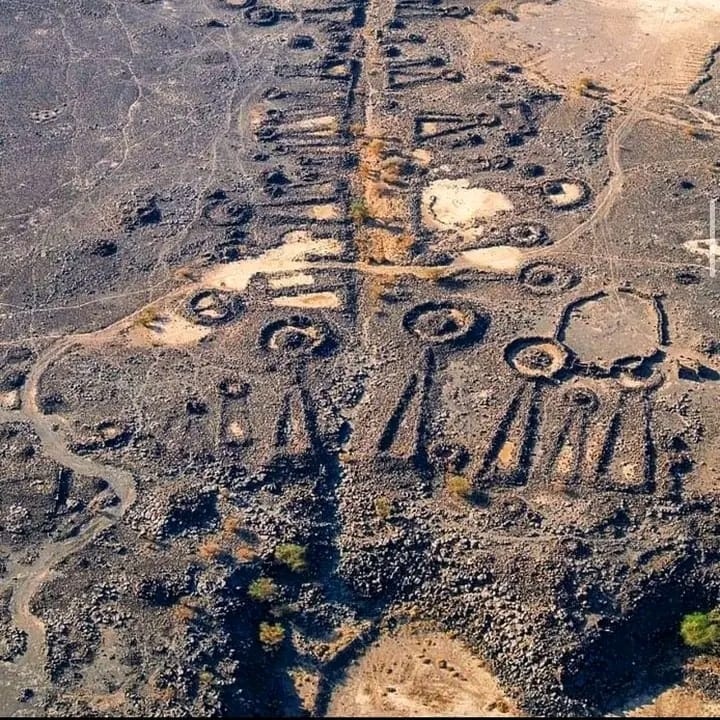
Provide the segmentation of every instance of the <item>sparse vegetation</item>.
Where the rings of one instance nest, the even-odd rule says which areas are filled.
[[[370,216],[370,212],[367,204],[364,198],[356,198],[351,201],[349,212],[352,220],[357,226],[364,224]]]
[[[161,318],[160,314],[156,308],[150,307],[144,309],[137,315],[136,324],[146,328],[149,328]]]
[[[489,15],[497,17],[502,17],[509,20],[517,20],[517,16],[510,10],[504,7],[499,2],[493,1],[484,6],[483,11]]]
[[[251,582],[248,588],[248,596],[252,599],[259,602],[269,602],[276,598],[278,593],[278,585],[269,577],[262,576]]]
[[[248,545],[238,545],[233,552],[233,556],[237,562],[241,563],[252,562],[257,556],[257,552],[252,548]]]
[[[393,157],[382,162],[381,169],[381,177],[382,181],[388,184],[395,185],[400,184],[401,180],[407,169],[406,164],[401,158]]]
[[[198,554],[200,558],[206,561],[213,561],[218,559],[222,554],[222,546],[215,539],[209,539],[201,544],[198,549]]]
[[[194,607],[184,604],[178,604],[172,609],[172,614],[175,621],[180,624],[187,624],[196,617],[198,611]]]
[[[584,96],[588,94],[592,90],[597,88],[595,81],[591,78],[587,76],[580,76],[576,81],[574,85],[574,89],[577,94]]]
[[[681,637],[686,645],[694,649],[706,652],[717,652],[720,648],[720,609],[716,608],[707,612],[695,612],[687,615],[681,620],[680,631]]]
[[[279,563],[284,565],[294,572],[299,573],[304,571],[307,567],[306,554],[306,550],[303,546],[295,544],[281,544],[276,549],[274,554],[275,560]]]
[[[256,551],[248,545],[244,544],[235,548],[233,552],[233,556],[237,562],[241,563],[245,563],[253,561],[257,555]]]
[[[190,596],[186,596],[179,599],[177,603],[172,610],[172,615],[175,621],[179,624],[186,624],[195,618],[198,613],[198,601],[194,598]]]
[[[222,530],[223,528],[223,534],[230,536],[237,534],[239,530],[241,530],[243,526],[243,522],[241,517],[236,516],[230,516],[224,519]]]
[[[210,685],[213,683],[214,677],[213,673],[207,670],[203,670],[199,672],[198,677],[199,682],[204,685]]]
[[[448,491],[454,496],[467,501],[472,495],[472,485],[469,479],[460,475],[450,475],[446,477],[445,485]]]
[[[377,517],[384,521],[389,517],[392,511],[392,503],[386,496],[382,496],[375,499],[374,503],[374,507]]]
[[[285,629],[281,624],[262,622],[259,627],[259,640],[266,650],[273,650],[279,647],[285,639]]]

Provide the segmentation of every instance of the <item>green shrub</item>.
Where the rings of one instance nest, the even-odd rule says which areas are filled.
[[[276,649],[283,641],[285,637],[285,629],[282,625],[262,622],[259,627],[259,639],[261,643],[267,650]]]
[[[472,484],[469,479],[463,476],[454,474],[448,476],[445,481],[446,487],[449,492],[456,497],[465,500],[469,500],[472,495]]]
[[[367,204],[364,198],[357,198],[351,201],[349,210],[351,218],[356,225],[362,225],[370,216],[370,212]]]
[[[685,644],[695,649],[706,651],[713,651],[720,648],[720,609],[715,609],[706,613],[697,612],[686,615],[681,622],[680,633]]]
[[[271,578],[265,577],[259,577],[250,584],[248,588],[248,596],[254,600],[261,602],[268,602],[272,600],[277,596],[278,588],[276,584]]]
[[[276,561],[286,566],[294,572],[299,573],[304,571],[307,567],[307,563],[305,555],[306,551],[305,547],[295,544],[280,544],[275,550],[274,556]]]
[[[374,499],[374,507],[377,517],[383,520],[387,520],[393,510],[391,501],[386,496],[382,496]]]

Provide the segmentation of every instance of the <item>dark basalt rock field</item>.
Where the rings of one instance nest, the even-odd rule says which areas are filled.
[[[322,715],[350,662],[387,629],[418,618],[464,641],[489,667],[524,713],[550,715],[606,714],[646,688],[683,679],[677,626],[683,614],[717,604],[720,587],[720,284],[708,271],[708,201],[719,193],[720,85],[710,53],[684,106],[660,107],[660,99],[619,100],[603,87],[559,87],[525,67],[519,48],[483,51],[485,39],[522,21],[524,3],[504,2],[497,14],[479,0],[460,6],[448,0],[280,0],[273,6],[258,0],[5,0],[0,9],[0,715]],[[301,545],[305,567],[291,569],[277,548]],[[309,701],[292,680],[297,667],[316,678]],[[259,578],[271,578],[275,590],[260,600],[247,592]],[[274,649],[259,635],[262,622],[284,628]],[[713,673],[688,680],[716,693]]]

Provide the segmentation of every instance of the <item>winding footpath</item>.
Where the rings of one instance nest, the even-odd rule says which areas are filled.
[[[54,577],[54,568],[67,558],[92,542],[97,535],[119,522],[136,500],[136,486],[133,474],[71,453],[58,433],[58,419],[52,415],[45,415],[40,411],[37,401],[39,383],[45,371],[74,345],[73,340],[66,339],[52,346],[41,356],[28,377],[21,399],[20,410],[0,410],[0,423],[20,422],[30,425],[38,436],[44,455],[77,475],[100,478],[108,482],[108,487],[119,499],[119,503],[111,509],[105,509],[90,520],[73,537],[55,542],[48,540],[39,550],[38,556],[31,564],[9,563],[8,574],[12,579],[11,618],[16,627],[26,635],[27,651],[12,662],[0,664],[0,716],[36,716],[38,708],[35,703],[22,704],[18,698],[23,688],[31,688],[37,696],[47,685],[49,679],[45,670],[47,655],[45,628],[41,620],[32,612],[31,603],[43,584]]]

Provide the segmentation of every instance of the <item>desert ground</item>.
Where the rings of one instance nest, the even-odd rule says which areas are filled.
[[[678,632],[682,615],[720,604],[720,290],[711,206],[720,195],[720,2],[703,0],[391,0],[5,0],[0,5],[0,694],[2,716],[717,716],[720,712],[720,669],[715,658],[684,648]]]

